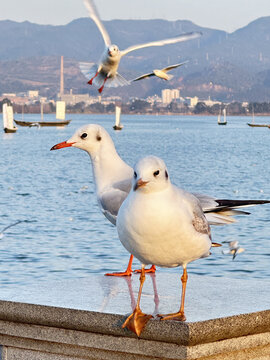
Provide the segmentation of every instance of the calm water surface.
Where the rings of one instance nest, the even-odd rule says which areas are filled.
[[[141,116],[121,115],[125,130],[115,133],[112,128],[114,115],[71,115],[72,121],[65,129],[49,128],[28,128],[20,127],[16,134],[2,134],[0,141],[0,210],[0,232],[6,226],[18,220],[26,221],[7,230],[0,242],[0,287],[9,287],[37,283],[35,282],[87,277],[90,272],[102,274],[108,271],[125,270],[129,256],[118,240],[116,228],[110,224],[100,212],[96,202],[90,159],[86,153],[80,150],[69,148],[51,152],[49,150],[54,144],[68,139],[80,125],[90,123],[99,123],[109,131],[116,145],[117,150],[124,160],[133,165],[137,159],[145,155],[154,154],[164,159],[168,167],[172,182],[190,191],[204,193],[222,198],[252,198],[257,199],[270,198],[269,172],[270,154],[269,150],[270,138],[270,130],[266,128],[251,129],[246,125],[247,117],[228,117],[228,126],[218,126],[215,117],[155,116]],[[190,273],[239,278],[243,277],[266,278],[270,276],[270,205],[250,207],[251,215],[238,217],[239,221],[235,224],[223,227],[212,227],[213,241],[238,240],[245,251],[233,261],[230,256],[223,255],[221,248],[215,248],[209,258],[196,261],[188,266]],[[160,271],[181,271],[178,269],[164,269]],[[36,115],[29,115],[28,119],[35,119]],[[55,117],[47,115],[47,120]]]

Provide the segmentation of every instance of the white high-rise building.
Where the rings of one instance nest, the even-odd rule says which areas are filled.
[[[162,92],[162,102],[166,104],[170,104],[173,99],[177,99],[180,98],[180,91],[177,89],[163,89]]]

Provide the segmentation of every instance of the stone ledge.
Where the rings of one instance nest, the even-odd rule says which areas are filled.
[[[6,299],[0,302],[0,342],[2,349],[1,360],[110,360],[160,359],[221,360],[268,360],[270,356],[270,312],[268,308],[269,294],[269,281],[240,281],[191,275],[194,279],[189,283],[187,305],[187,317],[192,321],[185,322],[150,320],[140,339],[126,329],[122,329],[121,325],[134,304],[137,293],[132,290],[132,279],[105,279],[101,276],[93,276],[79,282],[70,281],[53,284],[47,287],[32,287],[9,292],[4,289],[1,297]],[[158,311],[173,310],[179,302],[179,289],[174,285],[179,278],[173,274],[157,275],[158,293],[149,279],[142,300],[142,308],[148,312],[155,307],[154,314]],[[228,288],[231,302],[227,300]],[[138,279],[134,276],[134,282],[138,283]],[[215,305],[213,309],[213,298]]]
[[[224,359],[225,354],[231,360],[237,355],[236,359],[242,359],[238,356],[243,355],[243,359],[249,359],[247,354],[256,352],[256,357],[260,353],[270,355],[270,332],[265,333],[240,337],[191,346],[186,346],[155,340],[138,339],[130,337],[115,336],[84,331],[72,330],[48,326],[0,321],[0,343],[7,349],[7,355],[10,349],[22,349],[47,354],[70,356],[75,359],[132,359],[141,358],[170,359],[203,359],[214,356],[214,358],[222,355],[221,359]]]
[[[110,314],[71,309],[4,301],[0,301],[0,332],[2,334],[8,323],[13,323],[11,329],[16,329],[17,334],[7,333],[7,335],[18,336],[20,325],[24,325],[24,333],[28,328],[29,324],[31,333],[33,327],[38,325],[60,329],[81,331],[98,334],[134,338],[136,338],[136,335],[121,327],[126,317],[122,315]],[[270,310],[260,312],[245,314],[199,322],[185,322],[150,320],[146,328],[141,335],[140,339],[151,340],[188,346],[201,344],[244,336],[264,333],[270,331]]]

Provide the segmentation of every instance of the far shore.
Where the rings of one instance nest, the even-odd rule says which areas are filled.
[[[201,116],[206,116],[217,117],[218,115],[219,114],[201,113],[197,114],[191,113],[185,113],[163,112],[151,113],[145,112],[147,113],[141,112],[122,112],[122,115],[126,115],[155,116],[192,116],[196,117]],[[68,111],[67,109],[66,114],[71,114],[92,115],[115,115],[115,113],[113,112],[103,112],[105,113],[94,112]],[[243,117],[252,118],[253,116],[250,114],[227,114],[227,116],[232,117]],[[258,113],[260,114],[255,114],[254,117],[262,117],[270,116],[270,113]],[[28,114],[40,116],[40,113],[34,112],[28,112],[23,115],[27,116]],[[55,112],[44,112],[44,115],[55,114]],[[15,115],[16,117],[16,114],[22,114],[21,112],[16,112]]]

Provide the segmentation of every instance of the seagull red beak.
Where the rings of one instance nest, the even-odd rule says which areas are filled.
[[[69,142],[66,141],[59,143],[53,146],[50,150],[55,150],[63,148],[72,146],[75,142],[67,143]]]
[[[144,181],[141,179],[139,179],[134,186],[133,190],[136,191],[138,188],[143,187],[148,183],[148,181]]]

